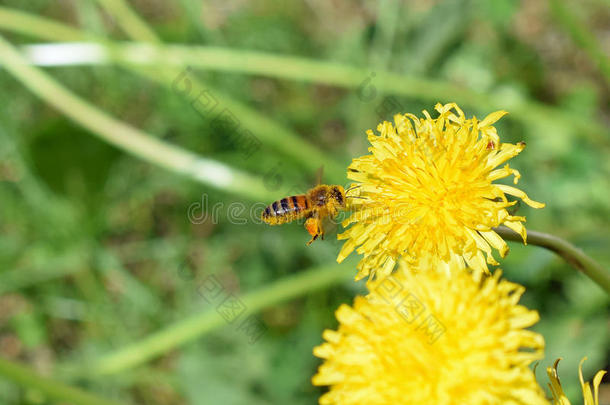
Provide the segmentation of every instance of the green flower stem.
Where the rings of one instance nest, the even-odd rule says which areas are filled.
[[[582,250],[568,242],[556,236],[535,231],[527,230],[527,243],[548,249],[554,252],[560,256],[573,267],[582,272],[595,282],[608,293],[610,293],[610,272],[582,251]],[[504,239],[519,242],[524,241],[519,234],[504,226],[493,229]]]
[[[38,390],[51,399],[67,404],[78,405],[117,405],[119,404],[96,396],[81,389],[66,385],[57,381],[40,376],[30,369],[6,360],[0,357],[0,375],[26,388]]]
[[[91,105],[71,92],[40,70],[32,66],[0,35],[0,64],[36,95],[102,139],[118,147],[135,156],[164,168],[181,174],[221,190],[236,194],[254,200],[267,200],[271,195],[264,187],[260,179],[211,159],[204,158],[155,138],[133,127],[115,119]]]
[[[85,373],[92,376],[116,373],[141,364],[202,336],[229,323],[219,314],[213,305],[208,305],[202,298],[201,303],[205,308],[200,312],[167,327],[115,352],[104,356],[85,366],[73,367],[69,365],[63,369],[70,375],[81,375]],[[237,322],[244,319],[251,314],[280,303],[347,280],[354,278],[353,263],[349,264],[331,265],[310,269],[288,277],[239,298],[246,309]],[[229,326],[236,328],[235,324]]]

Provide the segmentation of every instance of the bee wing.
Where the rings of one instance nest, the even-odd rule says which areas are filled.
[[[315,186],[322,184],[322,179],[324,171],[324,167],[323,165],[319,167],[316,172],[316,182]]]
[[[337,222],[337,219],[331,219],[330,217],[326,217],[322,219],[323,227],[327,236],[329,234],[335,236],[338,232],[338,226],[339,222]],[[336,237],[331,239],[336,240]]]

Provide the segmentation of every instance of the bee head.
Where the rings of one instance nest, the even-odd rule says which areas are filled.
[[[346,201],[345,196],[345,191],[343,187],[339,185],[334,185],[336,186],[332,186],[330,191],[330,195],[332,199],[339,207],[344,208],[345,208]]]

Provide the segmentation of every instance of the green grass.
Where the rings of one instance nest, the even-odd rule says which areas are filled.
[[[585,8],[572,1],[549,1],[548,13],[508,1],[379,2],[377,6],[340,1],[331,6],[319,1],[281,3],[265,0],[220,7],[214,2],[124,2],[120,0],[65,2],[7,0],[0,9],[0,89],[4,101],[0,106],[0,385],[0,402],[12,404],[69,403],[208,404],[315,403],[322,391],[309,383],[319,363],[311,353],[325,328],[335,328],[334,310],[363,290],[352,281],[354,262],[339,266],[334,262],[341,244],[332,235],[306,249],[307,233],[297,224],[271,228],[246,219],[255,202],[265,203],[313,185],[316,170],[324,165],[326,182],[346,183],[345,168],[353,157],[366,153],[365,131],[398,111],[431,111],[436,102],[457,101],[467,114],[481,118],[499,108],[511,112],[498,126],[503,140],[527,142],[528,148],[511,164],[524,175],[519,185],[534,199],[548,203],[544,210],[519,209],[528,217],[528,227],[563,237],[610,269],[610,187],[607,61],[601,42],[610,12],[607,2],[588,0]],[[534,328],[546,336],[546,356],[536,371],[540,383],[546,384],[545,367],[561,356],[560,374],[570,400],[580,404],[577,364],[586,354],[585,378],[609,364],[608,297],[597,285],[554,255],[537,247],[511,243],[511,252],[501,265],[507,278],[525,285],[524,304],[539,311],[542,321]],[[100,42],[111,55],[110,64],[49,68],[25,65],[18,47],[32,43],[74,41]],[[196,290],[212,274],[241,299],[268,331],[254,345],[233,325],[228,325]],[[246,160],[233,141],[229,129],[213,127],[213,115],[199,115],[190,104],[198,89],[206,89],[261,141],[261,149]],[[171,85],[186,65],[193,67],[193,91],[188,95],[174,91]],[[204,196],[212,220],[191,223],[188,213]],[[362,97],[363,83],[373,73],[374,97]],[[246,212],[230,212],[231,203],[245,204]]]

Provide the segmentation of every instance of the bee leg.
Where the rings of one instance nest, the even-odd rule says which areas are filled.
[[[322,224],[322,222],[319,218],[318,220],[318,236],[321,237],[322,240],[324,240],[324,237],[325,233]]]
[[[320,219],[316,217],[309,217],[305,223],[305,227],[310,235],[312,236],[311,240],[307,244],[308,246],[316,240],[319,236],[323,235],[323,231]]]

